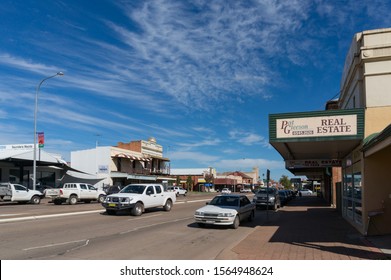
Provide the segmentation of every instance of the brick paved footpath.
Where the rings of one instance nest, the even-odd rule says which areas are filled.
[[[369,242],[353,227],[340,216],[336,209],[326,205],[323,199],[313,196],[309,197],[296,197],[285,206],[274,212],[269,210],[267,219],[266,210],[257,210],[257,215],[261,215],[261,224],[255,225],[254,231],[238,244],[218,257],[224,259],[255,260],[358,260],[387,259],[385,254],[379,249],[375,247]]]

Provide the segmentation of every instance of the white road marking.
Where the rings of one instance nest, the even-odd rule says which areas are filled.
[[[80,215],[94,213],[98,213],[103,211],[101,210],[92,210],[90,211],[75,212],[65,213],[53,214],[47,215],[31,216],[14,218],[4,219],[0,219],[0,223],[13,222],[18,221],[35,220],[48,218],[57,217],[67,216]]]
[[[26,248],[22,250],[25,251],[33,250],[37,249],[48,248],[52,247],[65,245],[69,244],[76,243],[84,242],[85,244],[81,246],[85,246],[88,245],[89,241],[90,240],[84,239],[82,240],[78,240],[66,242],[60,243],[50,244],[41,246]]]
[[[49,218],[58,217],[59,217],[88,214],[95,213],[100,213],[106,211],[103,209],[99,210],[83,211],[77,212],[61,213],[57,214],[43,215],[32,216],[20,217],[12,218],[0,219],[0,223],[5,223],[10,222],[21,221],[36,220]],[[210,199],[193,200],[189,201],[178,201],[173,205],[178,204],[193,203],[200,202],[209,201],[212,199],[208,198]],[[18,214],[1,214],[0,216],[22,215],[26,213],[20,213]],[[146,216],[138,219],[152,217],[154,216]]]
[[[131,220],[140,220],[149,218],[163,215],[161,214],[154,214],[156,215],[144,216],[136,218],[128,219],[128,221]]]

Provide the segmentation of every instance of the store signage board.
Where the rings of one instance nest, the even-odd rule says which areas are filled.
[[[308,159],[306,160],[286,160],[285,163],[287,169],[306,168],[317,168],[334,167],[338,167],[342,166],[342,160],[334,159]]]
[[[276,120],[276,139],[287,138],[298,138],[319,137],[352,136],[357,135],[357,114],[352,115],[323,116],[314,117],[296,118],[282,118]]]

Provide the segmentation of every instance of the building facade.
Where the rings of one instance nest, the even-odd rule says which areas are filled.
[[[21,184],[33,190],[33,179],[32,181],[33,171],[34,144],[12,144],[8,145],[0,145],[0,182],[8,182]],[[39,148],[37,144],[36,153],[37,151],[36,160],[37,165],[36,172],[37,179],[36,181],[37,185],[53,187],[61,185],[61,179],[69,169],[69,167],[66,162],[62,159],[61,155],[48,153],[43,149]]]
[[[269,125],[270,143],[282,156],[285,160],[286,168],[296,175],[301,175],[321,182],[321,192],[324,198],[331,204],[335,204],[345,219],[364,235],[372,235],[391,234],[391,228],[391,157],[391,29],[380,29],[357,33],[354,37],[346,59],[341,82],[341,90],[339,98],[328,103],[325,111],[276,114],[269,115]]]
[[[132,141],[128,143],[119,142],[117,146],[102,146],[91,149],[71,152],[71,164],[73,168],[83,171],[89,174],[94,174],[97,178],[102,179],[101,184],[106,185],[119,185],[123,186],[131,183],[150,182],[154,182],[167,183],[172,179],[167,176],[170,174],[170,162],[168,158],[163,157],[163,147],[156,143],[155,137],[147,140]]]

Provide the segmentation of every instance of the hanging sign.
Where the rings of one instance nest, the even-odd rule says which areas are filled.
[[[44,132],[39,132],[37,133],[38,137],[38,140],[39,148],[43,148],[44,146]]]

